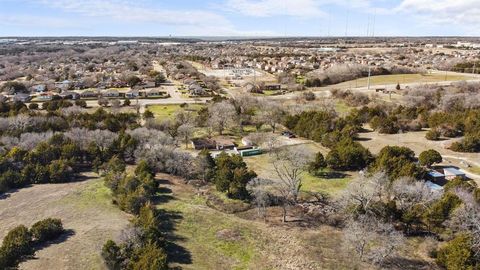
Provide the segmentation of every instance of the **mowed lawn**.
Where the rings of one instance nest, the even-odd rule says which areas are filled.
[[[173,118],[176,112],[183,110],[191,111],[195,113],[205,106],[204,104],[188,104],[183,106],[179,104],[174,104],[172,105],[156,105],[148,106],[148,110],[152,112],[157,119],[169,119]]]
[[[439,74],[399,74],[391,75],[371,76],[370,81],[371,85],[378,85],[395,84],[399,83],[400,85],[404,84],[413,83],[422,83],[439,82],[447,80],[448,81],[459,81],[472,79],[472,77],[468,75],[450,75],[446,76],[443,74],[437,73]],[[368,84],[368,77],[359,79],[342,83],[342,84],[353,87],[366,87]]]

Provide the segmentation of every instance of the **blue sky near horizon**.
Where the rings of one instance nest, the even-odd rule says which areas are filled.
[[[0,0],[0,36],[182,36],[354,36],[372,35],[374,30],[376,36],[480,36],[480,0],[296,0],[134,0]]]

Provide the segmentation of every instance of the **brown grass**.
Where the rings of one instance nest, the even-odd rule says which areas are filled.
[[[96,178],[92,173],[87,181],[64,184],[56,184],[38,185],[19,190],[0,200],[0,237],[3,239],[7,232],[14,227],[22,224],[30,226],[37,221],[50,217],[58,218],[62,220],[65,229],[71,230],[70,236],[65,235],[59,243],[50,245],[36,252],[35,259],[28,260],[20,265],[20,269],[105,269],[100,253],[102,247],[106,240],[117,237],[122,229],[128,225],[130,217],[119,210],[111,203],[111,197],[108,189],[104,187],[103,182],[100,178]]]

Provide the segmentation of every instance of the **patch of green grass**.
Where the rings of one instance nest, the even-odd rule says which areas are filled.
[[[339,178],[326,179],[317,177],[308,173],[307,173],[302,176],[303,183],[301,190],[308,192],[323,192],[333,196],[338,194],[340,192],[345,189],[348,184],[351,180],[351,177]]]
[[[182,265],[182,269],[250,269],[255,266],[255,260],[260,251],[258,247],[259,241],[254,224],[248,224],[236,216],[223,213],[207,207],[203,198],[197,196],[193,196],[187,199],[174,200],[165,204],[161,204],[159,207],[168,211],[179,212],[182,218],[176,225],[175,230],[176,235],[185,239],[185,240],[178,243],[192,253],[192,264],[188,265]],[[236,232],[239,236],[237,239],[223,239],[218,237],[217,233],[223,230],[228,230]]]
[[[69,196],[68,196],[61,200],[81,208],[98,207],[112,207],[112,195],[110,190],[104,184],[104,180],[100,178],[90,182],[88,185],[87,185],[79,192]]]
[[[148,106],[148,110],[149,110],[154,114],[155,118],[160,119],[165,119],[165,118],[169,119],[173,118],[173,117],[177,111],[180,111],[184,109],[186,110],[190,110],[194,112],[196,112],[205,106],[202,104],[187,104],[189,105],[183,107],[179,104],[174,104],[176,105],[156,105]]]
[[[335,104],[335,109],[337,112],[338,113],[342,115],[348,114],[352,108],[353,107],[348,106],[344,101],[338,100]]]

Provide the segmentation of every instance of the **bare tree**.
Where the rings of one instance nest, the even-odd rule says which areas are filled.
[[[260,217],[266,222],[267,220],[267,207],[270,206],[273,195],[271,194],[270,189],[274,182],[270,180],[257,178],[249,182],[247,187],[253,199],[253,204],[256,206],[258,215]]]
[[[185,144],[185,147],[188,148],[188,144],[191,137],[193,133],[193,125],[186,123],[187,124],[182,124],[178,129],[178,133],[179,135],[183,140]]]
[[[389,188],[390,182],[386,174],[382,172],[380,172],[368,177],[362,176],[356,179],[349,183],[349,184],[343,193],[342,197],[339,201],[343,206],[344,209],[350,209],[351,205],[356,209],[362,213],[369,213],[371,209],[372,204],[376,202],[380,201],[384,198],[388,197]]]
[[[305,171],[308,163],[311,159],[310,155],[308,155],[308,151],[303,147],[287,147],[275,152],[270,155],[273,167],[280,181],[275,187],[279,195],[280,203],[282,204],[283,212],[283,222],[286,222],[287,212],[288,206],[297,203],[299,193],[302,186],[302,175]]]
[[[414,206],[421,205],[426,208],[433,202],[438,199],[441,194],[440,192],[436,192],[429,188],[425,182],[409,178],[400,178],[394,182],[391,188],[392,192],[396,202],[396,205],[400,210],[405,211],[413,207]]]
[[[343,247],[348,250],[353,251],[359,261],[370,261],[380,266],[387,258],[394,256],[401,247],[405,241],[404,237],[400,232],[396,231],[393,225],[379,221],[374,216],[364,215],[356,219],[352,219],[347,222],[343,231],[344,235]]]
[[[259,106],[260,110],[261,111],[258,112],[257,119],[263,123],[265,123],[271,126],[273,132],[277,131],[276,130],[277,125],[282,122],[285,113],[281,105],[275,102],[269,101],[265,101]]]
[[[214,129],[218,131],[221,136],[225,129],[235,124],[236,113],[235,108],[231,103],[227,101],[217,103],[213,104],[209,109],[209,115],[208,124]]]
[[[477,201],[474,196],[471,192],[459,189],[461,190],[456,190],[457,196],[461,199],[463,203],[454,211],[451,219],[447,223],[450,227],[457,230],[466,231],[470,233],[472,237],[472,250],[474,251],[477,258],[480,258],[480,205]]]

